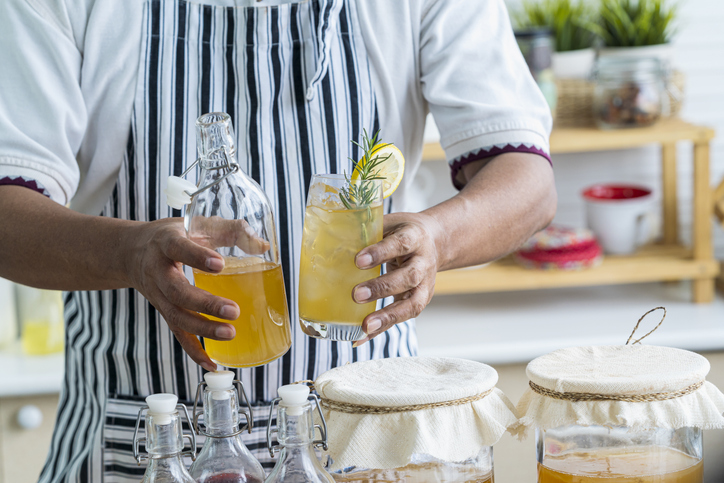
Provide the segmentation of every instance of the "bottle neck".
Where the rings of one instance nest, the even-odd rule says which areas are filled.
[[[202,169],[207,170],[215,169],[227,166],[231,163],[235,163],[236,143],[234,131],[231,120],[228,114],[219,112],[205,114],[199,117],[196,122],[197,138],[197,149],[198,155]]]
[[[314,437],[314,427],[311,403],[307,402],[303,406],[287,407],[280,405],[278,409],[278,440],[281,445],[288,448],[306,446],[311,447]]]
[[[152,413],[147,413],[146,424],[146,430],[147,436],[146,449],[151,459],[162,458],[166,458],[180,454],[183,449],[183,436],[179,416],[177,412],[170,414],[166,414],[156,415]]]
[[[202,175],[209,176],[209,175],[220,176],[231,170],[233,165],[237,165],[235,154],[224,147],[222,148],[203,155],[200,159],[199,164],[202,170]]]
[[[204,392],[204,423],[207,433],[218,438],[221,437],[229,437],[238,430],[239,424],[239,407],[236,392],[232,389],[221,391],[210,391],[208,390]]]

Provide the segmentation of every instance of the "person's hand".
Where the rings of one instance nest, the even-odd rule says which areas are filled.
[[[182,220],[177,217],[137,225],[126,239],[126,266],[131,286],[144,295],[163,316],[177,340],[193,360],[209,371],[214,371],[217,367],[204,350],[197,336],[221,341],[234,339],[235,331],[233,325],[209,320],[201,314],[205,314],[227,320],[234,320],[240,316],[239,306],[231,300],[215,296],[190,284],[183,273],[183,265],[212,273],[220,273],[224,267],[224,258],[209,247],[238,246],[248,253],[261,254],[269,249],[269,243],[255,236],[244,221],[231,221],[214,218],[206,219],[205,235],[196,239],[197,243],[186,237]]]
[[[387,273],[379,277],[357,285],[353,290],[353,298],[358,303],[364,303],[394,295],[394,302],[383,309],[371,313],[364,319],[362,327],[368,337],[355,343],[356,347],[375,337],[396,324],[418,316],[431,300],[434,290],[435,278],[439,265],[439,257],[437,243],[440,239],[441,229],[439,223],[432,217],[423,213],[395,213],[384,216],[384,237],[382,241],[360,251],[357,255],[355,261],[358,268],[367,269],[387,263]]]

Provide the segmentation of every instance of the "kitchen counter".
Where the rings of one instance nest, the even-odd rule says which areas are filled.
[[[62,353],[45,356],[29,356],[22,354],[18,345],[11,348],[0,351],[0,366],[2,370],[0,374],[0,397],[25,396],[31,395],[56,394],[60,392],[64,375],[64,357]]]
[[[583,287],[482,294],[436,296],[417,320],[420,356],[462,357],[492,364],[511,364],[529,361],[548,352],[566,347],[588,345],[616,345],[625,343],[639,318],[648,310],[661,305],[667,308],[666,320],[658,330],[644,340],[646,344],[669,346],[702,352],[724,350],[724,299],[719,295],[711,304],[690,304],[689,299],[690,284],[685,282],[668,284],[658,283],[611,286]],[[661,318],[662,311],[656,311],[644,319],[637,334],[641,337],[656,326]]]

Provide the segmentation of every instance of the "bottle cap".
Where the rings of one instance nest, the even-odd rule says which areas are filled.
[[[191,198],[190,193],[194,193],[197,189],[196,185],[185,179],[174,176],[168,176],[167,186],[164,192],[166,196],[168,205],[175,209],[182,209],[187,204],[191,203]]]
[[[149,408],[148,412],[154,416],[158,424],[167,424],[171,421],[169,415],[175,413],[178,400],[177,396],[172,394],[160,393],[161,394],[156,394],[146,397],[146,402]]]
[[[233,389],[233,382],[235,375],[232,371],[222,370],[223,371],[209,372],[204,375],[204,376],[208,389],[214,393],[212,396],[215,399],[228,399],[229,395],[228,391]]]
[[[310,391],[308,386],[304,384],[292,384],[283,386],[278,389],[278,393],[282,400],[281,404],[288,407],[301,406],[307,403],[307,401]]]

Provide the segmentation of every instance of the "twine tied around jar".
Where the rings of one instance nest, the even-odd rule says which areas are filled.
[[[383,407],[355,404],[341,402],[323,398],[320,398],[322,407],[326,409],[351,414],[390,414],[404,412],[420,411],[420,410],[463,405],[482,399],[492,392],[494,388],[479,394],[449,401],[443,401],[434,403],[389,407]]]
[[[532,390],[541,395],[561,400],[565,400],[575,402],[602,401],[642,402],[649,402],[673,399],[692,393],[699,389],[704,383],[704,381],[700,381],[683,389],[671,392],[634,395],[612,395],[581,393],[563,393],[547,389],[529,381],[529,384]]]

